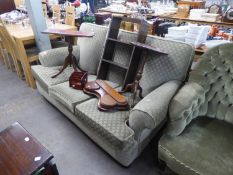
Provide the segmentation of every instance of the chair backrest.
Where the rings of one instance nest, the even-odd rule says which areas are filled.
[[[9,33],[7,29],[6,28],[6,27],[1,19],[0,20],[0,36],[2,40],[3,45],[4,47],[8,52],[9,53],[14,55],[14,52],[15,48],[14,48],[16,45],[15,41]]]
[[[190,83],[194,82],[201,86],[205,90],[205,95],[201,97],[203,99],[199,99],[199,102],[204,102],[200,107],[199,111],[199,115],[203,116],[207,116],[212,118],[216,118],[220,120],[224,120],[228,122],[233,124],[233,65],[233,44],[227,43],[229,44],[224,44],[213,48],[206,52],[201,58],[199,65],[190,73],[189,82]],[[199,105],[201,104],[196,104]]]
[[[75,24],[75,7],[73,6],[67,6],[65,9],[66,11],[65,24],[74,26]]]
[[[53,17],[57,19],[55,19],[58,23],[60,20],[61,14],[60,5],[56,4],[58,5],[54,5],[52,6],[53,12]]]
[[[47,5],[46,0],[41,0],[43,12],[43,13],[46,18],[48,14],[47,9]]]
[[[22,5],[22,0],[14,0],[15,6],[18,7],[21,5]]]
[[[48,13],[47,12],[47,5],[44,3],[42,3],[43,13],[46,18],[47,16]]]
[[[0,47],[4,47],[2,48],[6,49],[8,55],[9,53],[12,58],[15,66],[15,68],[17,73],[20,78],[23,75],[18,71],[20,71],[17,63],[17,60],[20,60],[20,56],[18,47],[15,40],[14,39],[10,34],[7,29],[2,20],[0,18],[0,37],[2,41],[2,46]],[[9,64],[11,64],[10,62]]]

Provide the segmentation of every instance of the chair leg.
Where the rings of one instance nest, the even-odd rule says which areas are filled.
[[[25,78],[25,76],[23,72],[23,68],[21,62],[18,60],[16,60],[18,64],[19,68],[19,72],[20,78],[21,79]]]
[[[6,49],[3,49],[4,61],[5,66],[9,69],[9,67],[10,69],[9,64],[7,56],[7,52]]]
[[[3,63],[4,64],[5,64],[5,60],[3,52],[3,50],[4,49],[0,48],[0,56]]]
[[[166,167],[166,163],[163,161],[159,159],[158,160],[158,165],[159,171],[160,169],[163,173],[165,171]]]
[[[16,58],[15,55],[12,55],[12,57],[14,65],[17,75],[19,79],[22,79],[22,72],[20,68],[19,62]]]
[[[27,84],[33,88],[34,89],[36,89],[36,86],[35,81],[32,75],[30,65],[29,60],[26,53],[23,42],[20,40],[16,39],[16,43],[18,46],[19,51],[20,55],[19,59],[22,65],[23,69]]]

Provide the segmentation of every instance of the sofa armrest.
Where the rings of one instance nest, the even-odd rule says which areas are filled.
[[[164,121],[167,115],[168,107],[171,99],[174,95],[182,82],[174,80],[166,83],[157,88],[145,97],[131,110],[129,118],[129,126],[134,130],[135,134],[135,139],[138,140],[140,139],[140,136],[144,129],[149,129],[153,130],[154,129],[161,124],[162,121]]]
[[[40,63],[43,65],[41,66],[50,67],[55,66],[59,66],[63,65],[64,61],[68,54],[68,50],[67,47],[60,47],[62,48],[58,48],[45,51],[41,52],[40,51],[39,57]],[[79,57],[79,47],[78,45],[73,47],[73,54],[76,58],[77,60]]]
[[[205,92],[204,88],[197,83],[193,82],[192,82],[185,84],[174,97],[171,102],[169,108],[169,120],[168,122],[166,134],[167,134],[171,136],[176,136],[182,133],[182,132],[185,128],[192,120],[193,119],[205,113],[203,109],[205,109],[205,107],[201,106],[204,104],[205,100]]]

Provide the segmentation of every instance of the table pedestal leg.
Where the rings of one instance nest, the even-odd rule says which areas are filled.
[[[51,77],[54,78],[55,78],[63,72],[68,66],[69,64],[71,67],[71,64],[76,72],[78,70],[83,71],[77,64],[76,58],[73,54],[73,52],[72,54],[73,50],[72,37],[67,37],[68,39],[69,44],[68,49],[69,54],[68,55],[65,59],[62,69],[55,75]]]
[[[138,90],[139,92],[139,97],[142,98],[143,98],[142,95],[142,89],[139,83],[140,83],[140,79],[142,78],[143,69],[147,58],[147,51],[143,51],[143,56],[141,61],[139,67],[137,74],[133,83],[126,85],[126,87],[124,91],[126,91],[130,90],[133,94],[132,99],[132,103],[131,107],[135,106],[134,105],[134,102],[137,95]]]

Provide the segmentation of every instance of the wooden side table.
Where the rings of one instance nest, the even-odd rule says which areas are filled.
[[[124,91],[126,91],[130,90],[133,94],[132,98],[132,102],[131,107],[135,106],[134,105],[134,101],[136,97],[137,93],[138,90],[139,92],[139,97],[142,98],[142,89],[139,83],[142,77],[143,71],[147,58],[148,52],[153,52],[161,55],[168,55],[168,54],[162,51],[158,48],[142,43],[138,42],[130,42],[135,48],[137,50],[143,50],[140,53],[139,57],[140,57],[139,61],[139,65],[137,71],[134,82],[126,85]]]
[[[17,122],[12,125],[1,132],[0,133],[0,175],[31,175],[36,173],[41,170],[40,174],[45,175],[59,175],[55,164],[52,164],[50,161],[52,160],[53,156],[48,150],[29,133]]]
[[[75,56],[72,54],[73,50],[73,46],[72,39],[74,37],[90,37],[94,36],[94,32],[83,32],[70,30],[52,29],[47,29],[41,33],[48,34],[54,34],[64,36],[68,38],[68,50],[69,54],[68,55],[65,59],[63,66],[63,68],[55,75],[51,77],[54,78],[61,74],[67,67],[69,64],[70,66],[72,65],[74,69],[75,70],[80,69],[78,70],[84,71],[77,65]]]

